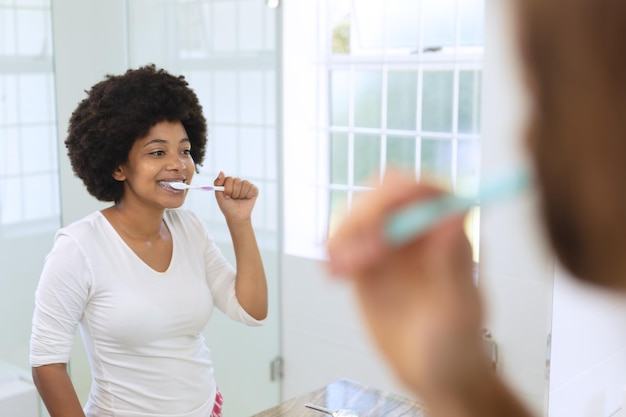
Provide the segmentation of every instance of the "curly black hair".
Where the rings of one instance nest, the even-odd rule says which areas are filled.
[[[200,165],[204,159],[207,140],[207,125],[198,98],[183,76],[174,76],[162,69],[157,69],[153,63],[136,69],[129,69],[122,75],[108,75],[86,92],[88,96],[80,102],[69,121],[68,136],[65,143],[74,173],[83,181],[89,193],[99,200],[119,202],[123,196],[124,189],[123,183],[114,179],[113,174],[117,167],[126,162],[131,148],[136,140],[145,136],[154,125],[163,121],[175,122],[179,121],[183,124],[191,143],[191,155],[196,164]]]

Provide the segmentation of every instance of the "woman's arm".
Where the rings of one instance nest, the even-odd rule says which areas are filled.
[[[32,369],[33,380],[44,403],[51,417],[85,417],[83,410],[69,376],[67,372],[67,368],[66,364],[59,363],[34,367]]]
[[[267,283],[263,265],[251,222],[244,223],[228,224],[233,243],[236,260],[236,268],[237,272],[235,284],[235,290],[237,298],[242,307],[253,317],[258,320],[262,320],[267,317],[268,309]]]
[[[262,320],[266,318],[268,311],[268,297],[266,277],[260,253],[252,225],[251,213],[258,195],[258,188],[249,182],[238,178],[226,177],[221,171],[214,184],[224,186],[224,193],[216,193],[217,201],[225,217],[230,232],[235,254],[237,276],[236,274],[235,290],[238,301],[248,314],[257,320]]]

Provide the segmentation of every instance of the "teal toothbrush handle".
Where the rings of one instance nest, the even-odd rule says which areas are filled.
[[[495,177],[483,183],[477,196],[468,198],[451,195],[420,201],[400,209],[391,215],[386,224],[384,232],[388,241],[392,244],[399,245],[417,237],[451,215],[458,214],[478,205],[484,206],[516,195],[527,188],[529,182],[527,172],[518,169],[507,174]]]

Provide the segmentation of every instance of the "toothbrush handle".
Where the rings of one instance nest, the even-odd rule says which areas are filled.
[[[514,196],[527,188],[529,184],[529,176],[525,170],[518,168],[504,174],[492,177],[488,181],[484,181],[477,196],[471,198],[467,198],[451,195],[415,203],[394,213],[388,221],[385,230],[386,236],[392,244],[402,244],[419,235],[442,220],[454,214],[462,213],[477,205],[484,206]]]
[[[198,189],[209,191],[224,191],[224,187],[222,186],[202,186]]]
[[[478,203],[478,199],[464,198],[451,195],[414,204],[400,210],[393,214],[386,224],[385,232],[386,236],[392,244],[398,245],[406,242],[412,238],[421,234],[442,220],[452,215],[466,211]]]

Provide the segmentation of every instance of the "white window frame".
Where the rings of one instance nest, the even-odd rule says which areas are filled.
[[[0,78],[33,74],[50,76],[50,85],[52,97],[48,97],[48,101],[52,107],[50,119],[43,122],[25,122],[20,120],[19,107],[14,111],[18,112],[17,121],[5,123],[0,127],[17,129],[20,159],[30,151],[24,147],[20,135],[20,129],[28,127],[48,127],[50,132],[49,141],[49,149],[55,152],[51,157],[51,168],[33,173],[25,173],[21,163],[17,173],[0,173],[0,179],[4,180],[15,179],[22,181],[32,175],[50,175],[50,190],[40,190],[40,192],[51,192],[52,206],[47,208],[49,212],[35,218],[27,218],[23,211],[19,219],[9,222],[3,221],[2,208],[12,204],[7,197],[6,191],[0,185],[0,237],[7,238],[35,234],[45,231],[55,230],[60,226],[61,218],[57,143],[56,110],[54,84],[54,70],[52,44],[51,15],[51,6],[49,0],[41,0],[40,4],[21,4],[17,1],[0,5],[0,11],[6,12],[4,19],[13,20],[6,30],[14,30],[14,40],[16,44],[12,47],[4,45],[5,50],[0,50]],[[48,39],[44,39],[44,46],[35,54],[20,53],[17,15],[18,11],[29,11],[29,10],[46,12],[48,26],[44,29],[48,34]],[[23,208],[26,199],[25,190],[20,190],[19,203]],[[11,106],[0,97],[0,111],[3,111],[2,106]]]

